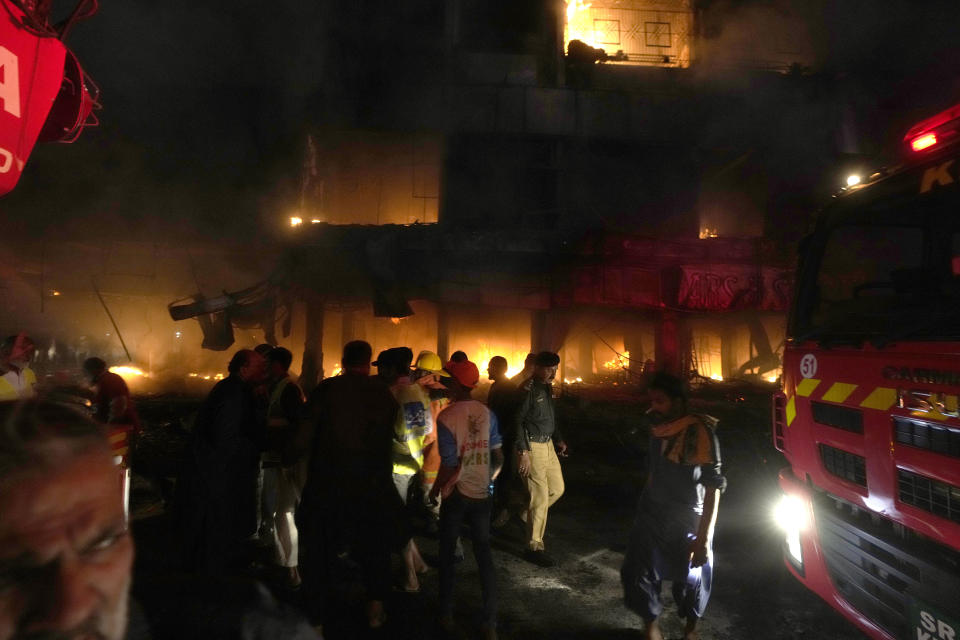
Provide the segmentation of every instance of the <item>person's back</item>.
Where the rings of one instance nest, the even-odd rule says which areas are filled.
[[[310,395],[308,417],[316,430],[313,441],[308,484],[314,478],[323,479],[364,476],[371,474],[390,474],[394,419],[397,405],[387,386],[375,378],[356,373],[346,372],[339,376],[325,379]]]
[[[24,333],[6,338],[0,345],[0,401],[34,398],[37,381],[35,374],[29,365],[35,351],[33,341]]]
[[[295,518],[300,534],[300,569],[302,573],[306,605],[313,623],[322,625],[329,616],[325,600],[336,589],[338,578],[338,556],[347,549],[360,567],[367,599],[367,618],[370,628],[380,628],[384,622],[383,601],[390,588],[390,539],[382,533],[390,527],[398,500],[392,480],[392,448],[394,421],[399,407],[383,381],[369,377],[371,349],[367,342],[355,341],[345,345],[342,360],[343,374],[323,380],[311,394],[296,442],[310,452],[308,476]]]
[[[496,442],[496,446],[500,446],[500,437],[498,431],[496,418],[484,404],[476,400],[467,399],[454,402],[445,409],[440,419],[441,427],[453,437],[459,457],[460,470],[456,482],[449,486],[448,490],[454,489],[464,496],[473,499],[479,500],[489,498],[489,487],[491,480],[491,463],[489,452],[492,446],[491,434]]]
[[[395,428],[394,457],[394,473],[415,474],[422,468],[424,456],[423,451],[426,437],[432,430],[434,421],[431,414],[431,401],[428,393],[423,387],[415,383],[411,383],[409,377],[402,377],[390,388],[400,407]]]
[[[110,371],[106,371],[97,379],[97,394],[94,402],[97,408],[96,418],[101,422],[113,424],[130,425],[136,429],[140,428],[139,417],[134,404],[130,396],[129,388],[121,376]],[[114,410],[115,406],[119,411]]]
[[[502,378],[493,382],[490,388],[487,399],[488,407],[496,414],[501,426],[512,422],[513,414],[516,410],[519,404],[520,399],[517,392],[516,384],[508,378]]]

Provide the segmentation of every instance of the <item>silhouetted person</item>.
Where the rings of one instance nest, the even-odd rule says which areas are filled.
[[[301,422],[296,448],[309,451],[308,473],[296,519],[300,535],[300,568],[303,580],[305,603],[313,623],[322,626],[329,616],[325,600],[336,588],[338,556],[346,545],[351,556],[360,566],[367,599],[367,622],[371,628],[381,628],[385,621],[383,601],[390,589],[390,535],[399,501],[392,477],[392,454],[394,426],[398,405],[384,382],[370,375],[371,346],[362,340],[345,344],[341,361],[343,374],[322,381],[309,396],[305,417]]]
[[[188,454],[177,485],[177,516],[183,562],[186,569],[212,574],[219,574],[238,568],[243,559],[243,543],[255,532],[256,516],[255,489],[263,434],[253,387],[265,378],[266,361],[259,353],[249,350],[239,350],[228,365],[229,376],[215,385],[203,403],[195,420],[188,449]]]
[[[261,457],[264,478],[262,504],[269,506],[268,516],[272,517],[275,557],[278,564],[287,570],[288,587],[298,587],[301,582],[298,570],[298,533],[294,518],[295,511],[299,501],[306,474],[306,460],[291,463],[283,460],[283,455],[291,446],[302,412],[304,400],[302,391],[289,375],[292,353],[284,347],[275,347],[267,354],[269,387],[265,449]]]
[[[503,443],[504,459],[503,469],[496,482],[495,503],[496,510],[493,525],[499,528],[507,523],[511,514],[510,508],[511,502],[517,492],[515,472],[516,466],[514,415],[519,404],[519,399],[516,385],[506,376],[509,366],[507,360],[501,356],[494,356],[488,363],[488,379],[492,381],[487,398],[487,405],[497,418]]]
[[[97,421],[105,424],[130,426],[134,431],[139,431],[140,425],[138,415],[127,385],[121,376],[108,370],[106,363],[101,358],[91,357],[84,362],[83,367],[95,389],[95,397],[93,403],[94,417]]]

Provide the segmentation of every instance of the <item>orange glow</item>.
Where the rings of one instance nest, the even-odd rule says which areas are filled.
[[[571,40],[579,40],[592,47],[598,47],[596,33],[593,27],[593,22],[588,11],[593,4],[577,0],[567,0],[566,17],[567,17],[566,28],[565,47]]]
[[[693,27],[693,13],[690,0],[670,0],[677,10],[661,12],[644,5],[649,4],[640,0],[619,0],[612,2],[593,3],[585,0],[565,0],[564,51],[568,52],[571,41],[579,41],[594,49],[602,49],[607,56],[606,64],[632,65],[685,68],[689,67],[691,58],[690,37]],[[657,15],[655,19],[641,17]]]
[[[133,366],[128,366],[113,366],[109,368],[109,371],[123,377],[149,377],[149,375],[138,368]]]
[[[930,133],[911,140],[911,148],[915,151],[921,151],[937,144],[937,138],[934,133]]]
[[[613,370],[626,369],[629,367],[630,359],[630,351],[625,351],[621,354],[616,355],[614,359],[604,363],[603,367],[608,370]]]
[[[390,318],[391,323],[395,325],[399,325],[402,319],[402,318],[397,317],[394,317]]]
[[[717,228],[712,228],[705,227],[700,230],[699,237],[700,239],[715,238],[719,237],[718,230]]]
[[[203,374],[195,372],[191,372],[186,375],[190,378],[193,378],[207,380],[220,380],[224,379],[225,375],[221,373],[207,374]]]
[[[468,354],[473,362],[477,365],[480,370],[482,379],[485,379],[485,375],[491,358],[498,355],[505,357],[508,363],[507,377],[511,378],[520,373],[523,369],[523,364],[528,352],[496,347],[492,347],[486,343],[479,343],[479,349],[472,354]]]

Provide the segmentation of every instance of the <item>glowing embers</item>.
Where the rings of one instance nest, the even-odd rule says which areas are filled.
[[[214,380],[218,381],[224,379],[224,375],[221,373],[208,374],[203,374],[195,372],[190,372],[192,373],[188,373],[188,378],[200,379],[209,381]]]
[[[623,353],[619,353],[611,360],[604,363],[603,364],[604,369],[613,371],[614,370],[624,370],[628,368],[630,364],[630,351],[624,351]]]
[[[149,377],[149,374],[137,367],[126,365],[120,366],[113,366],[109,368],[109,371],[125,378],[132,377]]]

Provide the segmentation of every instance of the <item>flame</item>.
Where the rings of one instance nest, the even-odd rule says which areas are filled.
[[[188,377],[206,380],[221,380],[225,377],[223,373],[207,374],[203,374],[195,372],[191,372],[187,374]]]
[[[615,358],[603,364],[603,368],[610,370],[626,369],[629,367],[630,359],[630,351],[625,351],[621,354],[617,354]]]
[[[713,373],[710,375],[710,379],[717,381],[723,381],[723,376],[717,373]]]
[[[113,366],[109,368],[109,371],[121,376],[138,377],[149,377],[149,374],[134,366],[125,365],[123,366]]]
[[[390,319],[391,323],[398,326],[403,318],[395,317],[391,317]]]
[[[297,227],[303,224],[303,219],[298,216],[291,216],[289,219],[290,227]]]
[[[592,47],[600,47],[597,42],[596,32],[593,27],[593,22],[589,13],[592,3],[586,2],[582,0],[567,0],[566,15],[567,19],[565,39],[565,47],[571,40],[579,40]]]
[[[337,376],[341,374],[342,372],[342,364],[338,363],[334,365],[331,375],[331,377]]]
[[[517,351],[510,349],[492,347],[486,343],[481,342],[478,349],[473,354],[469,354],[472,360],[478,367],[481,373],[481,377],[484,378],[491,359],[495,356],[499,355],[505,357],[508,362],[508,369],[506,374],[509,379],[519,374],[523,369],[523,364],[528,352],[526,351]]]
[[[717,238],[719,237],[718,230],[717,228],[712,228],[705,227],[700,230],[699,237],[700,239]]]

